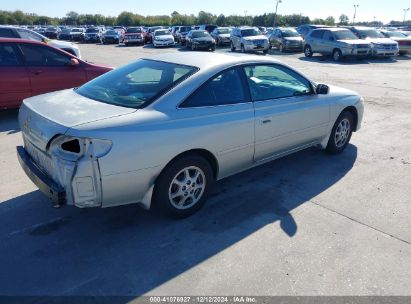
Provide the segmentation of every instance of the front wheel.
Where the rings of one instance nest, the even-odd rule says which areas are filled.
[[[341,153],[346,147],[348,145],[352,135],[353,129],[353,115],[347,111],[343,111],[340,115],[336,121],[331,132],[329,140],[326,149],[327,152],[334,154]]]
[[[304,53],[305,57],[312,57],[313,55],[313,53],[311,47],[307,45],[307,46],[304,47]]]
[[[242,43],[241,48],[241,53],[245,53],[246,52],[245,49],[244,45]]]
[[[342,60],[342,52],[338,49],[337,49],[333,51],[332,57],[335,62],[338,62]]]
[[[194,44],[192,44],[191,47],[192,51],[196,51],[196,48]]]
[[[280,44],[279,46],[279,50],[282,54],[285,50],[283,44]]]
[[[153,199],[156,207],[160,207],[161,210],[170,216],[176,218],[185,218],[197,212],[204,204],[214,183],[213,173],[210,164],[203,158],[196,155],[190,155],[176,160],[166,167],[159,177],[154,188]]]
[[[232,41],[231,44],[231,51],[234,52],[236,51],[236,49]]]

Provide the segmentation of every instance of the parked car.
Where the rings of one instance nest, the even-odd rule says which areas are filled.
[[[200,25],[198,29],[199,30],[204,30],[209,32],[210,34],[215,28],[219,27],[217,25],[207,24],[203,24],[205,25]]]
[[[325,55],[331,55],[334,61],[339,61],[346,57],[368,57],[371,53],[371,44],[355,36],[352,32],[347,29],[341,28],[325,28],[323,29],[316,29],[311,31],[305,38],[304,53],[306,57],[310,57],[315,53],[319,53]]]
[[[83,61],[68,53],[52,47],[43,43],[29,40],[10,38],[0,38],[0,108],[15,108],[19,107],[23,99],[32,96],[78,86],[106,72],[111,70],[111,68],[96,65]]]
[[[173,46],[175,45],[175,41],[173,36],[169,30],[165,29],[160,29],[162,30],[156,30],[153,35],[154,40],[153,41],[153,46],[156,47]]]
[[[398,43],[399,47],[399,54],[401,55],[410,54],[411,52],[411,37],[408,36],[399,31],[390,31],[380,30],[380,31],[385,37],[395,41]]]
[[[182,45],[184,45],[186,41],[186,37],[188,34],[192,29],[192,27],[190,26],[181,26],[178,31],[177,34],[177,42],[181,44]]]
[[[143,32],[143,28],[139,27],[129,27],[126,32],[124,36],[124,44],[127,46],[133,44],[144,45],[145,41],[144,35]]]
[[[215,181],[309,147],[318,146],[332,153],[341,153],[347,146],[353,132],[360,130],[363,114],[363,99],[355,92],[332,86],[315,83],[294,69],[270,57],[254,56],[235,56],[228,54],[208,54],[195,52],[158,55],[149,59],[142,59],[108,73],[80,87],[26,99],[19,111],[19,121],[24,147],[17,148],[19,162],[30,179],[58,206],[66,204],[81,207],[108,207],[134,203],[138,203],[147,209],[155,205],[174,217],[186,217],[198,211],[211,193]]]
[[[172,26],[171,31],[171,33],[176,41],[177,38],[177,33],[179,30],[181,26]]]
[[[353,32],[359,39],[362,39],[371,44],[372,50],[372,56],[384,57],[388,57],[397,56],[399,52],[399,47],[397,42],[391,39],[383,37],[385,36],[376,30],[377,29],[366,27],[350,26],[345,28],[347,28]]]
[[[321,25],[305,24],[300,26],[296,28],[297,32],[303,37],[303,40],[307,34],[312,30],[322,28],[330,28],[333,26]]]
[[[122,38],[120,32],[119,32],[115,30],[109,30],[102,34],[102,43],[104,44],[113,43],[118,44],[122,42]]]
[[[71,30],[71,28],[65,28],[61,30],[58,35],[57,39],[60,40],[71,40],[71,34],[70,36]]]
[[[289,51],[296,51],[303,52],[303,39],[299,33],[293,28],[275,28],[272,32],[268,37],[270,42],[270,46],[273,47],[278,48],[280,52]]]
[[[61,31],[59,27],[47,27],[44,33],[44,37],[45,36],[50,39],[58,39],[58,36]]]
[[[87,28],[84,34],[84,37],[83,42],[88,43],[95,43],[102,42],[102,31],[100,28],[96,27],[91,27],[93,28]]]
[[[145,43],[149,43],[152,44],[153,42],[153,35],[155,31],[164,28],[161,26],[157,26],[153,27],[149,27],[146,33],[145,38]]]
[[[4,26],[0,26],[0,38],[15,38],[26,39],[41,42],[49,45],[63,50],[76,56],[76,57],[81,58],[81,54],[79,49],[77,45],[68,42],[55,40],[51,40],[44,36],[36,32],[30,30],[17,27]]]
[[[84,28],[72,28],[70,32],[70,40],[73,41],[82,41],[84,40],[85,30]]]
[[[193,51],[200,50],[208,50],[215,51],[216,46],[216,42],[207,31],[203,30],[193,30],[188,33],[186,37],[185,44],[187,48],[191,48]]]
[[[217,46],[230,45],[231,42],[230,37],[231,32],[231,28],[225,27],[217,27],[211,32],[211,36],[215,39]]]
[[[263,51],[264,54],[268,53],[269,47],[269,42],[267,37],[261,34],[257,28],[251,27],[239,27],[241,28],[236,28],[232,30],[230,37],[231,43],[231,51],[236,51],[236,49],[240,49],[242,53],[253,51]]]

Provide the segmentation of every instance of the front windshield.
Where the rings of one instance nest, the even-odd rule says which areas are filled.
[[[334,33],[336,40],[356,40],[358,39],[351,31],[347,30],[345,32],[345,30],[343,31],[335,31]]]
[[[399,38],[407,38],[408,36],[400,32],[396,32],[395,31],[391,32],[386,32],[386,35],[391,38],[391,37],[396,38],[394,37]]]
[[[283,37],[300,37],[299,33],[297,31],[293,30],[282,30],[282,33]]]
[[[230,29],[226,28],[227,29],[223,28],[220,28],[222,29],[218,29],[218,33],[221,34],[230,34],[231,30],[230,32]]]
[[[117,31],[111,30],[110,30],[105,33],[108,35],[117,35],[118,34]]]
[[[192,33],[192,37],[195,38],[208,37],[210,36],[208,32],[206,31],[195,31]]]
[[[372,38],[384,38],[384,35],[383,35],[379,32],[375,30],[371,29],[369,30],[358,30],[359,34],[363,37]]]
[[[260,33],[259,30],[258,30],[254,28],[251,29],[241,30],[241,33],[242,37],[256,36],[261,34]]]
[[[83,32],[81,31],[83,30],[79,29],[76,28],[71,31],[73,32]]]
[[[87,33],[95,33],[99,32],[99,30],[95,28],[91,29],[87,29],[86,32]]]
[[[184,27],[184,26],[180,28],[180,32],[182,33],[183,32],[187,32],[191,30],[191,27]]]
[[[157,31],[155,32],[155,36],[170,35],[170,32],[166,30],[161,30],[163,31]]]
[[[155,100],[178,83],[190,76],[197,71],[197,68],[189,66],[143,59],[120,68],[116,69],[93,80],[76,89],[76,92],[81,95],[98,101],[110,104],[133,108],[141,108]]]
[[[128,28],[127,31],[127,33],[140,33],[142,32],[141,28]]]

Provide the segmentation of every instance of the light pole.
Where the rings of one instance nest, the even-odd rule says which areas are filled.
[[[355,25],[355,20],[356,18],[357,8],[360,6],[357,4],[352,6],[354,6],[354,12],[353,21],[353,25]]]
[[[407,12],[411,9],[409,8],[405,9],[403,9],[404,13],[403,25],[404,23],[405,25],[406,16]]]
[[[278,7],[279,3],[282,3],[282,0],[276,0],[276,8],[274,18],[274,27],[276,27],[277,19],[277,15]]]

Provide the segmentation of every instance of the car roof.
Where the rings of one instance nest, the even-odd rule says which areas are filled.
[[[376,29],[372,27],[358,26],[353,26],[350,28],[353,28],[359,30],[376,30]]]
[[[219,66],[223,68],[240,64],[255,63],[265,63],[282,63],[275,59],[256,55],[252,55],[215,53],[191,52],[177,52],[175,53],[169,53],[161,54],[145,58],[146,59],[154,60],[179,64],[196,67],[200,69],[205,69],[214,67]]]

